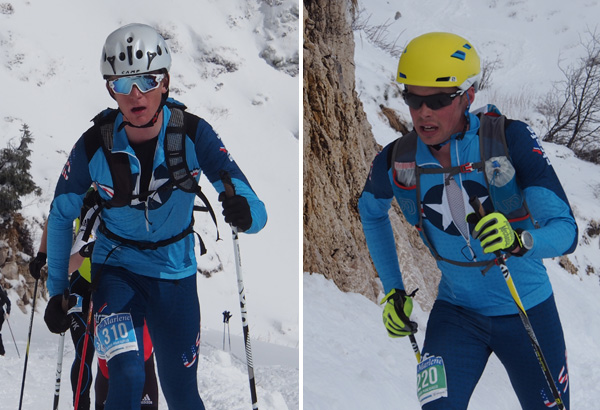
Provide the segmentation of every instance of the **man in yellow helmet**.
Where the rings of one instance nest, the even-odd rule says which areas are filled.
[[[413,131],[387,146],[375,158],[359,203],[359,210],[369,250],[385,291],[383,321],[390,337],[409,336],[417,331],[416,323],[410,320],[412,301],[405,291],[388,213],[392,201],[395,197],[407,221],[416,227],[435,259],[442,274],[437,299],[429,317],[421,361],[417,368],[418,396],[423,409],[466,409],[471,395],[493,351],[505,367],[522,407],[526,409],[544,409],[555,404],[555,396],[547,382],[517,309],[516,299],[511,293],[496,261],[505,261],[548,364],[561,402],[568,406],[569,396],[565,343],[550,282],[541,259],[571,253],[577,245],[577,227],[567,197],[534,132],[524,123],[501,116],[495,107],[475,114],[470,111],[480,79],[480,60],[470,41],[450,33],[427,33],[410,41],[400,58],[396,80],[404,86],[403,97],[409,109],[414,127]],[[470,207],[476,197],[482,205],[485,215],[480,220]]]

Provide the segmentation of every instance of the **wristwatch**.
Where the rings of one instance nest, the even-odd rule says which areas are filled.
[[[521,242],[524,248],[528,251],[532,249],[534,242],[533,237],[529,231],[523,230],[520,234],[520,236]]]

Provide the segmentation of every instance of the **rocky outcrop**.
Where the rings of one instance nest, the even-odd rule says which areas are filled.
[[[357,202],[367,176],[371,162],[380,148],[376,143],[362,106],[355,89],[354,58],[354,40],[350,22],[357,3],[353,0],[304,0],[304,44],[303,63],[304,67],[303,106],[304,110],[303,137],[304,160],[303,165],[304,200],[303,226],[304,272],[319,273],[333,280],[342,291],[358,292],[375,301],[381,289],[365,243],[357,208]],[[417,298],[426,309],[430,306],[437,288],[436,268],[431,257],[421,243],[415,230],[405,223],[399,209],[394,207],[390,215],[397,236],[398,250],[407,289],[421,288]]]
[[[304,1],[304,64],[303,105],[304,109],[303,138],[304,157],[303,166],[304,201],[303,222],[304,226],[303,251],[304,271],[318,273],[333,280],[341,290],[359,292],[373,299],[379,291],[374,272],[361,235],[357,209],[357,200],[364,183],[370,160],[377,151],[364,111],[355,91],[353,61],[354,44],[348,19],[353,6],[349,6],[345,0],[321,1]]]
[[[24,313],[26,313],[25,306],[32,304],[35,287],[35,279],[30,275],[28,266],[31,256],[34,252],[28,228],[24,219],[20,214],[14,214],[10,217],[0,218],[0,285],[8,292],[11,288],[18,294],[18,300],[12,300],[14,309],[15,304]],[[47,294],[45,284],[45,280],[47,275],[45,267],[42,272],[42,278],[38,281],[37,298],[45,298]]]

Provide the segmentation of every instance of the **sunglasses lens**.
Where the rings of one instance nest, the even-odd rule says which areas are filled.
[[[415,109],[420,109],[424,102],[431,110],[437,110],[450,105],[454,98],[459,94],[448,94],[444,93],[426,96],[421,96],[405,92],[404,95],[404,99],[406,103],[410,108]]]
[[[114,92],[120,94],[130,94],[134,85],[143,93],[150,91],[159,87],[161,80],[165,77],[161,74],[147,74],[145,75],[118,78],[114,80],[109,81],[109,85]]]
[[[419,109],[423,103],[424,102],[422,97],[414,94],[404,92],[406,93],[403,94],[405,103],[411,108],[414,109]]]
[[[428,101],[425,101],[428,107],[432,109],[433,110],[437,110],[441,108],[445,107],[451,104],[453,99],[454,98],[447,94],[439,94],[431,97],[435,97],[436,98],[432,98]]]

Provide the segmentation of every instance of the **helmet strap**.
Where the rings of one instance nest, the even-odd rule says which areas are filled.
[[[429,147],[433,148],[434,150],[438,151],[444,146],[450,142],[451,138],[451,137],[445,141],[441,143],[433,145],[429,145]]]
[[[471,103],[470,98],[468,92],[465,92],[467,98],[467,102],[468,102],[467,106],[465,110],[465,116],[467,120],[467,125],[469,124],[470,120],[469,112],[470,110]]]
[[[429,145],[429,147],[433,148],[434,150],[438,151],[444,146],[449,143],[452,139],[461,140],[465,135],[467,130],[468,130],[470,122],[469,110],[469,106],[468,106],[465,112],[466,118],[465,124],[463,130],[460,132],[452,135],[445,141],[441,143],[433,145]]]

